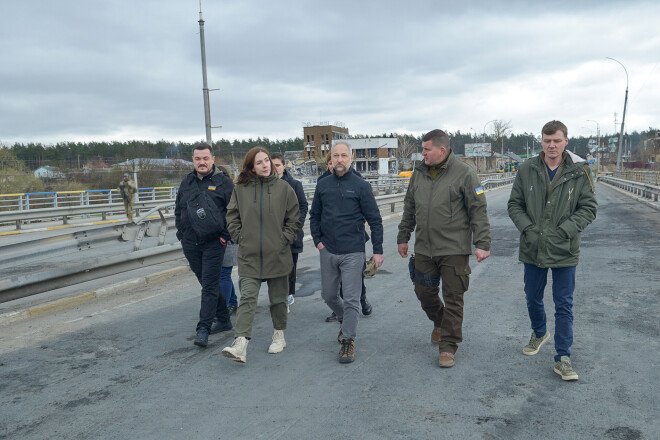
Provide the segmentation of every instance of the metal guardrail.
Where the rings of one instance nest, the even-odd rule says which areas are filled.
[[[162,212],[174,204],[170,203],[156,206],[133,224],[107,226],[90,230],[74,232],[0,247],[0,268],[18,273],[0,280],[0,303],[36,294],[98,278],[181,258],[183,255],[179,241],[165,244],[166,231],[174,228],[174,222],[167,222]],[[80,258],[80,253],[119,241],[133,241],[133,251],[104,253],[100,256],[87,256]],[[146,249],[140,249],[144,236],[158,237],[157,245]],[[52,261],[63,260],[61,264],[56,264],[43,269],[39,263],[45,259]],[[155,212],[159,213],[160,221],[149,221],[145,219]],[[26,263],[28,270],[20,273],[21,267]],[[36,257],[35,264],[29,264]],[[65,260],[73,254],[73,259]]]
[[[608,176],[598,176],[598,181],[611,185],[632,193],[641,197],[655,202],[659,201],[660,195],[660,186],[639,182]]]
[[[93,190],[82,191],[51,193],[31,193],[32,198],[27,198],[23,209],[0,211],[0,225],[5,224],[15,223],[16,230],[20,230],[24,222],[43,220],[61,219],[64,225],[68,224],[68,220],[72,217],[86,217],[94,215],[100,215],[102,221],[106,221],[107,215],[122,212],[124,208],[121,199],[113,194],[117,190]],[[140,202],[134,203],[133,208],[136,216],[145,209],[150,209],[163,203],[174,203],[178,187],[140,188]],[[371,185],[375,195],[402,193],[406,190],[409,180],[408,178],[367,179]],[[513,173],[500,173],[496,174],[484,174],[480,176],[485,189],[510,183]],[[308,200],[312,200],[316,182],[303,184],[303,189]],[[36,207],[46,205],[36,196],[42,194],[49,197],[55,194],[54,198],[48,199],[51,207]],[[18,194],[19,200],[31,194]],[[0,203],[2,198],[15,195],[0,195]]]
[[[22,211],[10,211],[0,212],[0,224],[16,223],[16,230],[20,230],[24,222],[48,219],[48,220],[59,219],[66,225],[70,217],[87,217],[91,215],[101,215],[101,219],[106,220],[107,214],[118,213],[124,210],[123,203],[74,206],[51,208],[34,209]],[[136,216],[138,216],[140,211],[158,206],[165,202],[171,205],[174,203],[174,199],[169,200],[160,200],[139,202],[132,205]]]
[[[54,258],[64,251],[84,251],[96,247],[101,243],[116,240],[133,242],[133,250],[122,253],[90,258],[79,258],[74,262],[53,268],[6,277],[0,281],[0,302],[4,302],[79,283],[151,265],[182,258],[183,253],[179,242],[165,243],[167,231],[174,228],[173,222],[166,220],[165,213],[175,205],[173,201],[144,203],[158,203],[137,219],[135,224],[115,225],[84,231],[62,234],[52,237],[4,246],[0,247],[0,267],[14,267],[17,262],[24,262],[37,253],[40,257],[51,254]],[[380,209],[389,205],[391,213],[396,211],[396,204],[402,204],[406,193],[402,192],[375,196]],[[485,190],[511,183],[514,178],[500,175],[482,181]],[[145,249],[140,249],[145,236],[158,237],[158,245]],[[146,220],[156,211],[161,219],[155,222]],[[85,207],[63,209],[79,210]],[[391,188],[383,188],[386,192]]]
[[[117,203],[121,204],[122,200],[117,189],[103,189],[101,190],[86,190],[28,193],[4,194],[0,194],[0,211],[24,211],[38,209],[54,208],[72,206],[90,206],[98,204],[110,204]],[[162,187],[140,188],[137,191],[137,202],[174,199],[178,190],[178,186]]]

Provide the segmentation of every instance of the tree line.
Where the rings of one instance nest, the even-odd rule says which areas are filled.
[[[31,171],[46,164],[65,169],[81,169],[89,162],[104,162],[110,165],[135,158],[166,158],[190,160],[194,143],[165,141],[147,141],[134,140],[122,142],[61,142],[54,145],[46,145],[39,143],[16,143],[6,148]],[[485,134],[472,132],[449,132],[452,149],[456,154],[463,155],[465,144],[478,143],[483,141],[491,143],[493,152],[511,152],[523,156],[528,150],[540,151],[540,136],[532,133],[512,134],[510,122],[495,121],[490,132]],[[285,140],[274,140],[259,137],[255,139],[239,140],[231,140],[222,139],[213,142],[214,152],[221,162],[228,163],[235,162],[239,164],[248,150],[256,146],[261,146],[272,152],[301,151],[304,147],[303,137],[290,138]],[[371,135],[357,134],[354,138],[398,137],[403,157],[409,157],[409,152],[421,151],[421,135],[417,136],[406,134],[384,133],[380,135]],[[633,159],[641,159],[640,149],[644,149],[644,141],[653,138],[658,129],[651,128],[641,132],[635,131],[626,135],[626,143],[630,146]],[[569,137],[569,143],[567,148],[576,153],[585,156],[588,152],[588,142],[592,137]],[[609,137],[617,137],[617,133],[602,133],[600,145],[604,145]]]

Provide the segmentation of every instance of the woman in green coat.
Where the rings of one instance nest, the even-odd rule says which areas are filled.
[[[268,353],[280,353],[286,346],[284,332],[287,322],[287,314],[288,276],[293,267],[290,246],[295,240],[300,226],[298,201],[295,193],[289,184],[279,178],[272,168],[268,151],[260,147],[255,147],[247,153],[227,208],[227,227],[233,241],[239,245],[238,260],[239,287],[241,296],[238,308],[235,329],[235,339],[232,345],[222,350],[223,355],[239,362],[246,362],[246,348],[250,339],[260,286],[263,281],[267,281],[271,316],[274,328],[274,332]]]

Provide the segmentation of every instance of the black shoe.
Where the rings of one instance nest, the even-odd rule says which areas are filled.
[[[229,306],[227,307],[229,315],[235,315],[237,311],[237,306]]]
[[[367,316],[371,314],[372,312],[372,307],[370,303],[368,302],[366,298],[360,300],[362,311],[363,315]]]
[[[195,337],[194,344],[201,347],[206,347],[208,344],[208,340],[209,332],[206,328],[202,328],[197,331],[196,339]]]
[[[325,319],[325,322],[335,322],[337,321],[337,317],[335,313],[333,311],[332,314]]]
[[[229,330],[231,330],[233,327],[230,321],[223,323],[219,322],[221,321],[217,321],[212,324],[210,331],[210,334],[214,334],[222,332]]]

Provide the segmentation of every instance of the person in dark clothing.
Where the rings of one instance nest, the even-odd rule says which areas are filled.
[[[361,308],[363,315],[367,316],[371,314],[373,310],[372,306],[366,297],[366,286],[364,280],[364,271],[366,268],[366,260],[363,268],[362,283],[362,287],[360,299]],[[317,178],[317,182],[326,177],[332,174],[333,171],[330,152],[326,157],[326,163],[327,167],[326,171]],[[333,312],[324,320],[327,322],[336,322],[337,320],[336,314]],[[359,177],[363,177],[360,173],[351,167],[352,172]],[[343,299],[343,289],[340,282],[340,295]],[[365,230],[366,241],[369,241],[369,237]]]
[[[322,290],[322,298],[335,313],[341,325],[338,340],[341,344],[339,363],[354,362],[354,342],[356,337],[359,317],[358,307],[363,267],[365,260],[365,220],[369,225],[372,233],[373,259],[376,269],[383,264],[383,252],[382,248],[383,234],[382,218],[370,186],[365,180],[354,174],[350,167],[352,160],[352,151],[347,143],[340,142],[332,146],[333,174],[317,184],[310,214],[310,231],[315,244],[320,253]],[[339,293],[340,280],[344,289],[344,299],[340,298]]]
[[[182,180],[177,194],[175,208],[175,219],[177,231],[177,237],[181,243],[184,254],[197,278],[201,286],[201,306],[194,344],[203,347],[207,347],[209,334],[230,330],[232,326],[224,297],[219,285],[222,264],[226,244],[230,237],[226,227],[225,214],[234,186],[231,179],[214,165],[215,159],[211,146],[202,142],[193,148],[193,162],[194,170]],[[217,215],[212,233],[200,237],[193,224],[196,220],[190,216],[195,214],[201,218],[215,214],[201,209],[191,211],[189,203],[202,195],[217,207]]]
[[[287,302],[287,307],[294,303],[295,299],[296,272],[297,268],[298,254],[303,251],[303,239],[304,233],[302,228],[308,211],[308,205],[301,182],[297,180],[286,170],[283,155],[277,151],[271,154],[271,164],[279,178],[287,182],[295,191],[299,206],[301,227],[297,235],[296,241],[291,245],[291,249],[293,261],[293,269],[289,277],[289,292]]]

